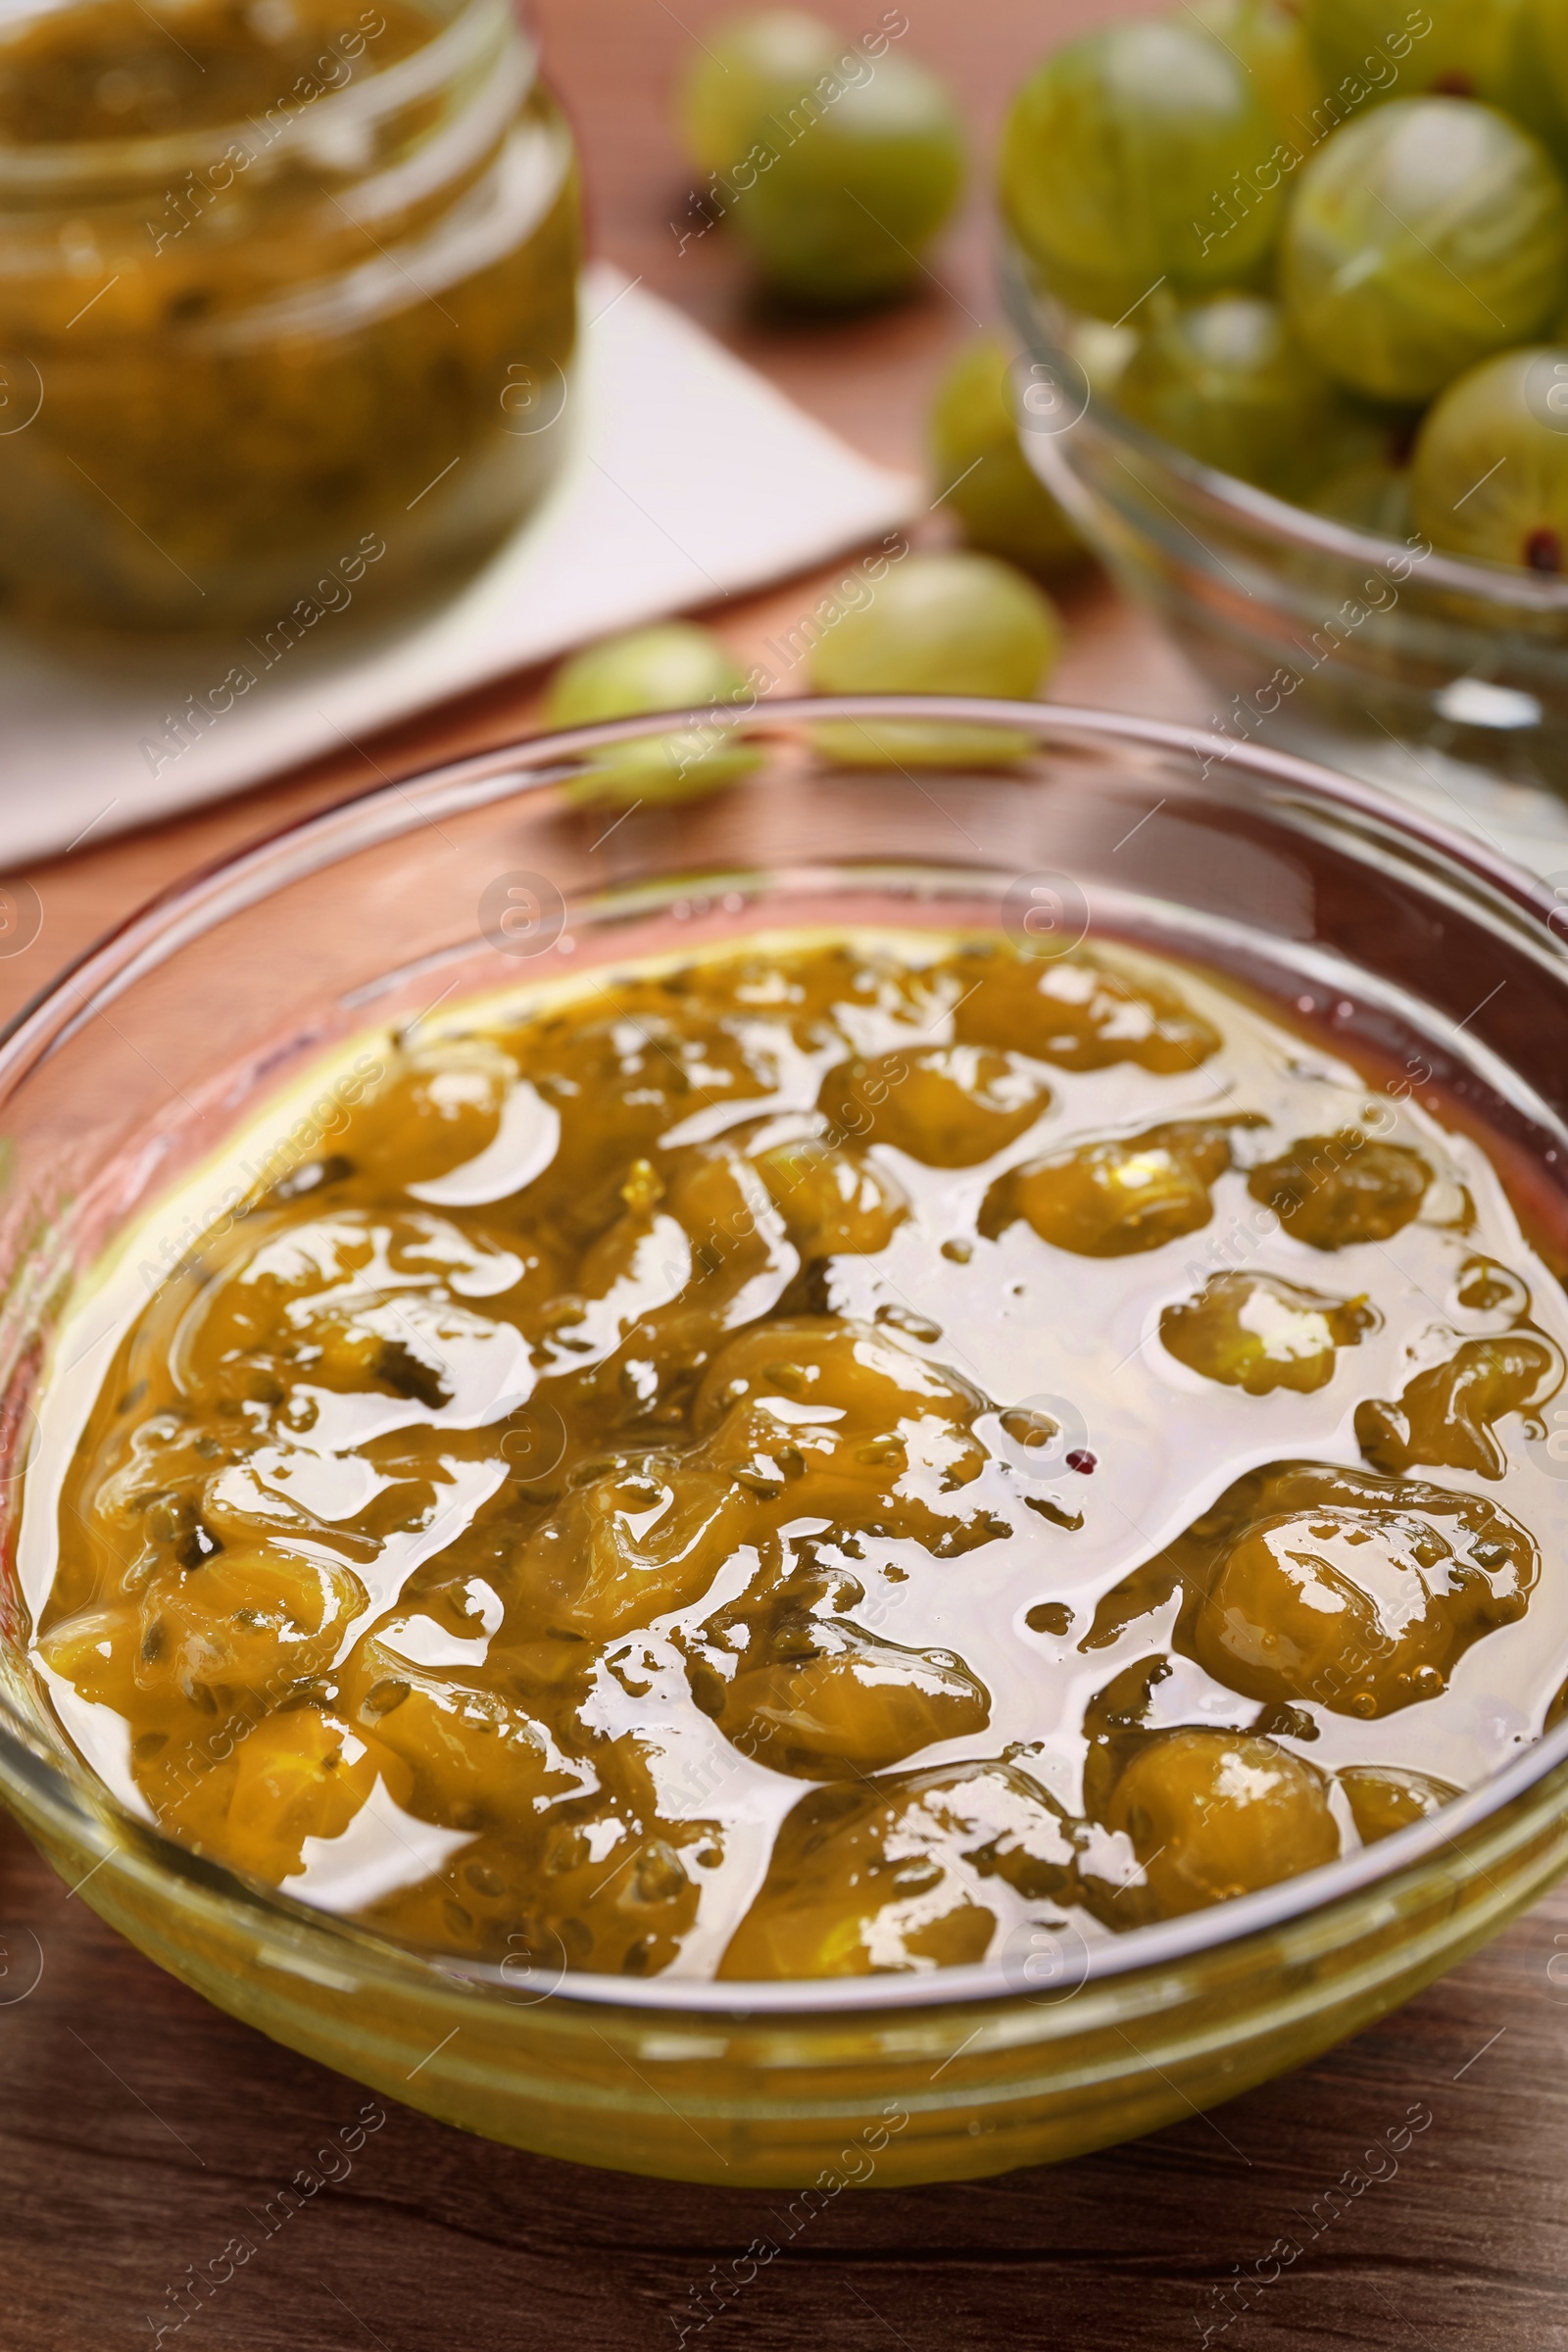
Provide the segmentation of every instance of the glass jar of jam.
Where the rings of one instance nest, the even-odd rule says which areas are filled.
[[[554,475],[564,442],[581,239],[572,141],[506,0],[90,0],[84,5],[34,8],[0,26],[0,612],[25,625],[114,632],[288,628],[303,609],[397,601],[472,566],[515,525]]]

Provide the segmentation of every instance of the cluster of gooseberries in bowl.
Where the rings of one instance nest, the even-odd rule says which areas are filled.
[[[1157,451],[1178,482],[1163,570],[1182,570],[1187,602],[1270,604],[1269,615],[1232,613],[1228,636],[1261,655],[1324,614],[1395,545],[1422,570],[1396,622],[1376,618],[1349,655],[1335,646],[1337,682],[1357,666],[1396,697],[1396,732],[1425,732],[1433,710],[1510,727],[1540,719],[1559,680],[1568,605],[1559,586],[1568,552],[1568,31],[1539,0],[1506,7],[1492,0],[1204,0],[1201,6],[1100,29],[1047,56],[1017,91],[1004,131],[999,178],[1020,318],[1036,350],[1055,360],[1056,413],[1023,417],[1028,454],[1132,583],[1158,598],[1159,553],[1128,544],[1127,527],[1159,535],[1158,512],[1128,485]],[[1453,681],[1507,680],[1514,700],[1452,693]],[[1182,532],[1203,543],[1207,564],[1181,547]]]

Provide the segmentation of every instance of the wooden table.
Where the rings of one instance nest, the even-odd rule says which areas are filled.
[[[1568,2127],[1568,1896],[1561,1896],[1386,2024],[1302,2073],[1141,2143],[1073,2165],[976,2184],[843,2198],[761,2275],[709,2337],[710,2344],[940,2352],[1016,2344],[1081,2352],[1222,2341],[1242,2352],[1321,2344],[1535,2352],[1568,2335],[1568,2246],[1562,2132]],[[223,2247],[359,2106],[364,2093],[212,2011],[115,1938],[6,1826],[0,1837],[0,2352],[103,2352],[149,2343],[183,2306],[170,2291]],[[675,2342],[688,2289],[768,2229],[765,2194],[660,2185],[503,2151],[394,2108],[340,2179],[166,2341],[221,2352],[605,2352]],[[701,0],[541,0],[551,67],[582,136],[596,246],[695,315],[852,441],[895,463],[917,463],[927,390],[953,345],[993,315],[983,185],[916,301],[863,321],[802,328],[750,305],[721,236],[678,252],[671,230],[687,186],[667,124],[666,91],[716,7]],[[44,926],[26,953],[0,961],[0,1012],[14,1008],[105,926],[161,885],[253,834],[375,780],[359,756],[332,760],[172,825],[99,841],[33,872]],[[947,73],[965,103],[982,154],[1011,83],[1052,35],[1112,13],[1103,0],[910,0],[910,44]],[[1151,629],[1094,581],[1075,594],[1058,696],[1202,719],[1203,693]],[[536,681],[521,677],[371,744],[375,765],[402,774],[528,726]],[[1434,2120],[1383,2179],[1283,2268],[1269,2250],[1418,2101]],[[810,582],[710,616],[743,653],[809,601]],[[864,27],[853,0],[826,9],[851,35]]]

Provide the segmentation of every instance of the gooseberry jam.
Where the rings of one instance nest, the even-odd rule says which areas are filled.
[[[328,612],[418,605],[479,563],[539,500],[558,469],[575,332],[581,211],[572,142],[526,34],[503,0],[185,0],[171,9],[123,0],[9,11],[0,27],[0,602],[8,620],[54,631],[231,633],[230,704]]]
[[[515,1971],[807,1978],[978,1962],[1066,1921],[1090,1940],[1278,1883],[1434,1811],[1540,1734],[1568,1665],[1563,1473],[1546,1421],[1564,1375],[1568,1307],[1487,1152],[1415,1073],[1390,1074],[1191,969],[1127,948],[1029,958],[997,939],[887,932],[779,935],[598,972],[360,1042],[326,1083],[325,1138],[292,1157],[236,1143],[194,1246],[126,1248],[95,1354],[63,1344],[26,1487],[19,1567],[36,1605],[35,1667],[69,1735],[125,1803],[200,1853],[402,1939]]]

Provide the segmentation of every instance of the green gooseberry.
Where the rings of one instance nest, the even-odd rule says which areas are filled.
[[[804,11],[774,10],[721,23],[705,32],[702,50],[677,96],[677,113],[684,145],[696,169],[725,180],[743,164],[769,113],[812,86],[837,64],[842,45],[830,26]]]
[[[1036,697],[1060,650],[1060,620],[1051,599],[1019,570],[988,555],[956,551],[908,555],[884,576],[867,602],[841,613],[815,645],[810,658],[811,684],[818,693],[963,695],[1024,700]],[[813,731],[819,749],[846,765],[1000,764],[1030,750],[1030,738],[998,730],[911,721],[825,722]]]
[[[921,256],[951,216],[962,189],[965,166],[964,138],[956,111],[944,82],[915,60],[892,52],[875,60],[855,56],[856,79],[832,68],[809,88],[785,94],[754,130],[755,178],[737,176],[726,219],[772,286],[794,297],[825,305],[846,306],[883,298],[906,288],[922,271]]]
[[[1325,95],[1323,77],[1306,43],[1300,18],[1287,0],[1192,0],[1191,16],[1237,58],[1251,77],[1253,85],[1286,134],[1298,142],[1303,131],[1310,133],[1314,116]]]
[[[1313,511],[1365,529],[1383,528],[1374,518],[1374,509],[1382,510],[1391,482],[1400,485],[1397,499],[1387,506],[1389,514],[1406,516],[1396,536],[1408,533],[1407,469],[1421,410],[1370,402],[1348,393],[1342,393],[1332,427],[1314,441],[1307,484],[1298,495],[1298,502]]]
[[[1374,460],[1333,473],[1316,487],[1308,503],[1313,514],[1366,533],[1395,540],[1407,540],[1412,530],[1409,469]]]
[[[1034,574],[1049,576],[1083,561],[1086,552],[1068,516],[1032,470],[1024,455],[1013,409],[1007,350],[999,338],[987,335],[971,341],[960,350],[940,381],[931,411],[929,432],[932,466],[939,494],[938,504],[955,514],[970,546],[1007,560]]]
[[[1512,27],[1508,58],[1496,88],[1487,93],[1505,112],[1542,139],[1561,169],[1568,169],[1568,14],[1560,0],[1517,0],[1511,12]]]
[[[1279,124],[1245,66],[1206,30],[1176,22],[1140,19],[1074,39],[1043,62],[1017,93],[1004,125],[999,190],[1008,224],[1052,292],[1073,307],[1118,322],[1158,285],[1186,298],[1257,281],[1279,225],[1285,159]]]
[[[1403,0],[1304,0],[1301,22],[1306,44],[1323,81],[1339,102],[1356,106],[1393,97],[1431,93],[1495,99],[1508,62],[1516,0],[1424,0],[1418,8]]]
[[[1113,324],[1085,315],[1069,321],[1064,337],[1065,347],[1081,368],[1092,397],[1113,398],[1120,378],[1138,348],[1140,337],[1135,326]]]
[[[749,695],[748,681],[717,637],[693,622],[674,621],[612,636],[570,657],[557,670],[544,703],[544,719],[548,727],[563,730],[652,711],[731,703]],[[565,797],[584,804],[624,805],[683,801],[707,796],[739,780],[759,766],[761,754],[737,742],[728,730],[701,727],[607,747],[564,789]]]
[[[1424,401],[1491,352],[1543,333],[1560,306],[1568,264],[1568,190],[1540,143],[1489,106],[1442,97],[1395,100],[1344,126],[1313,155],[1301,172],[1286,223],[1281,271],[1285,306],[1297,335],[1325,370],[1351,389],[1385,401]]]
[[[1481,364],[1448,387],[1427,415],[1416,442],[1410,480],[1413,520],[1437,548],[1458,555],[1553,574],[1568,570],[1568,346],[1512,350]]]
[[[1210,466],[1287,498],[1300,497],[1315,475],[1324,442],[1344,422],[1345,398],[1296,341],[1277,304],[1258,295],[1227,294],[1174,311],[1151,326],[1117,383],[1116,403],[1133,420]]]

